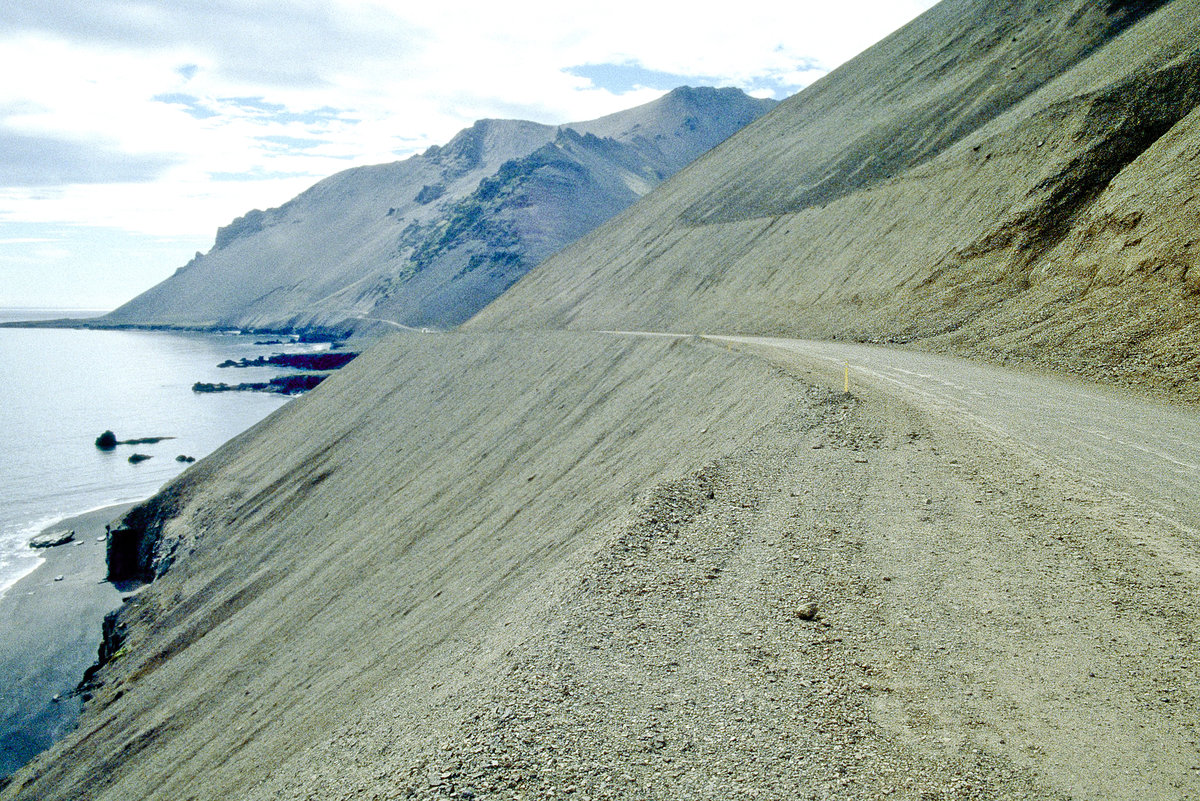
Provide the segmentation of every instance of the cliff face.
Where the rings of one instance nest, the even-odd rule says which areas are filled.
[[[107,315],[99,323],[276,329],[313,327],[354,328],[382,321],[412,326],[448,327],[459,323],[497,296],[537,263],[629,205],[696,157],[768,110],[774,102],[755,100],[736,90],[680,88],[647,105],[598,120],[556,127],[512,120],[485,120],[462,132],[447,144],[401,162],[349,170],[326,179],[278,209],[252,211],[219,230],[213,250],[196,258],[170,278]]]
[[[1194,110],[1200,100],[1200,5],[1194,2],[986,2],[948,1],[795,97],[684,171],[646,200],[551,259],[470,322],[471,327],[518,326],[759,332],[909,343],[991,358],[1021,360],[1197,397],[1196,312],[1200,270],[1195,197],[1197,131]]]

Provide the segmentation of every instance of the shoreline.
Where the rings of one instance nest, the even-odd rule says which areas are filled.
[[[164,333],[197,333],[221,335],[281,336],[296,336],[299,343],[343,342],[360,333],[356,327],[343,325],[325,326],[294,326],[254,328],[219,325],[194,325],[161,323],[103,322],[100,317],[73,318],[69,317],[22,320],[0,320],[0,328],[33,329],[44,328],[48,329],[130,331]]]
[[[7,586],[0,584],[0,604],[4,603],[8,595],[21,583],[47,564],[47,557],[61,548],[70,547],[81,541],[78,528],[89,523],[79,523],[95,514],[109,514],[113,515],[103,523],[112,522],[112,518],[123,514],[129,509],[146,500],[142,498],[137,500],[110,502],[78,512],[60,516],[43,518],[41,522],[31,523],[25,537],[26,544],[35,537],[53,531],[64,529],[76,529],[77,537],[69,544],[55,548],[41,549],[30,549],[33,558],[38,560],[36,564],[25,570],[15,579],[4,579],[10,582]]]
[[[83,705],[74,692],[86,669],[96,662],[104,615],[120,606],[122,594],[104,579],[106,574],[104,534],[106,525],[137,504],[130,502],[91,510],[50,525],[44,531],[66,528],[75,529],[75,541],[38,552],[43,561],[0,596],[0,782],[73,728]]]

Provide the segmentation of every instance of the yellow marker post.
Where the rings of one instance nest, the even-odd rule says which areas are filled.
[[[845,364],[844,383],[844,392],[849,395],[849,367],[848,362]]]

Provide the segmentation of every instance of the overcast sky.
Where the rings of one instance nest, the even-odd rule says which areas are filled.
[[[655,0],[608,0],[604,3],[344,0],[7,0],[0,7],[0,209],[0,306],[114,307],[166,277],[198,251],[210,250],[216,229],[250,209],[278,206],[320,179],[349,167],[401,159],[445,141],[478,118],[518,118],[553,124],[590,119],[651,100],[677,85],[735,86],[759,97],[784,99],[933,5],[933,0],[743,0],[719,15],[705,14],[700,6]]]

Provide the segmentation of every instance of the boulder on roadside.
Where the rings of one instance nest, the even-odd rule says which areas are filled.
[[[33,537],[29,542],[29,546],[33,548],[49,548],[65,544],[72,541],[75,536],[74,530],[57,530],[59,531],[46,532]]]

